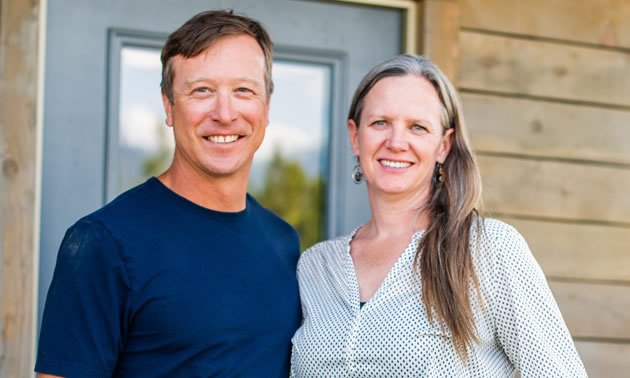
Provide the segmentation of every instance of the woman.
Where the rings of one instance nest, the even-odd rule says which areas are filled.
[[[297,267],[303,311],[303,324],[293,338],[292,375],[301,377],[324,376],[458,376],[509,377],[517,370],[521,376],[586,376],[585,371],[542,272],[521,235],[509,225],[493,219],[482,219],[477,213],[481,195],[480,177],[470,148],[462,115],[462,108],[454,88],[440,70],[424,57],[402,55],[378,65],[363,79],[354,95],[348,121],[352,149],[359,163],[352,174],[355,182],[365,177],[373,218],[348,235],[317,244],[304,253]]]

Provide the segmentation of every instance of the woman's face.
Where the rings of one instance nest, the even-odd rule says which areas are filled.
[[[377,193],[402,195],[417,199],[422,204],[428,200],[435,163],[444,163],[450,148],[453,129],[448,129],[444,134],[441,122],[442,106],[436,90],[430,82],[423,77],[412,75],[398,77],[387,77],[378,81],[365,97],[359,126],[349,119],[348,124],[353,152],[360,158],[360,164],[367,182],[368,190],[373,194]]]

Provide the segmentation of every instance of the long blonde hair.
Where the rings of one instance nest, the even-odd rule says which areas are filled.
[[[453,140],[450,151],[442,166],[443,181],[438,179],[439,170],[436,164],[429,202],[418,211],[425,211],[429,218],[429,226],[420,242],[414,263],[422,276],[422,296],[429,320],[433,322],[433,309],[441,326],[447,325],[452,335],[454,346],[462,359],[466,358],[468,345],[477,341],[475,324],[470,301],[471,283],[478,290],[478,282],[472,261],[470,242],[470,233],[473,222],[483,222],[479,214],[481,203],[481,178],[472,152],[463,117],[462,105],[455,89],[448,79],[433,62],[423,56],[401,55],[377,65],[363,78],[354,95],[348,117],[359,125],[365,97],[374,85],[385,77],[415,75],[425,78],[435,87],[443,107],[441,118],[444,133],[449,129],[453,129]]]

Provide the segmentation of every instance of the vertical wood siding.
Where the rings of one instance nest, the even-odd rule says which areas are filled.
[[[36,115],[37,111],[37,92],[39,12],[39,1],[22,1],[0,0],[0,200],[0,377],[27,377],[33,375],[34,318],[36,313],[33,303],[36,268],[34,255],[36,159],[37,137]]]

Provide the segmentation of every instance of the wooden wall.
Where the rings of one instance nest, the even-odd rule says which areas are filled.
[[[38,82],[39,20],[40,0],[24,1],[0,0],[0,246],[0,377],[28,377],[33,375],[36,307],[34,303],[34,291],[37,275],[35,247],[38,224],[36,219],[38,155]]]
[[[589,374],[594,377],[616,377],[630,372],[630,0],[528,0],[458,0],[458,45],[456,79],[462,97],[474,147],[477,152],[484,182],[486,210],[493,216],[511,223],[524,235],[546,275]]]

